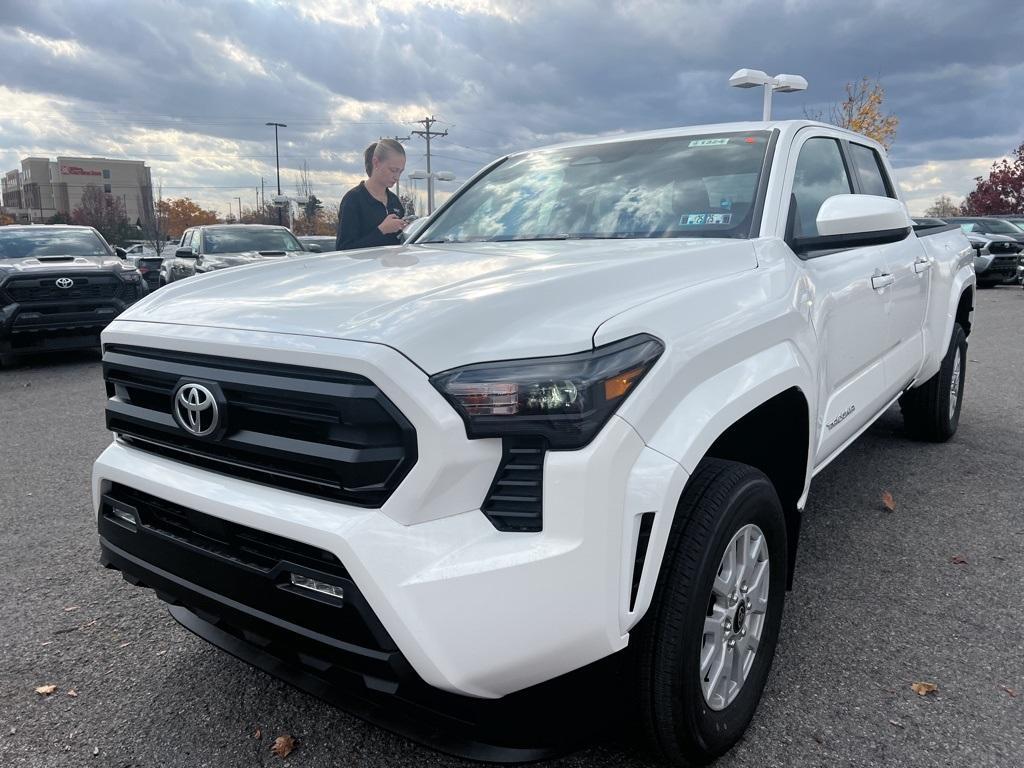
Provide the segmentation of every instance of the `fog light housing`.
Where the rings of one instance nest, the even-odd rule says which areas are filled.
[[[325,582],[299,574],[291,573],[289,575],[291,585],[296,587],[339,600],[344,600],[344,588],[336,585]]]

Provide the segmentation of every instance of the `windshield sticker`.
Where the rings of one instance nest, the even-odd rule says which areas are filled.
[[[724,197],[720,202],[719,207],[728,210],[730,210],[732,206],[732,201],[729,197]]]
[[[709,138],[705,139],[701,139],[691,140],[688,145],[688,147],[700,147],[719,146],[728,145],[729,139],[727,138]]]
[[[702,213],[700,214],[683,214],[680,219],[679,226],[727,225],[731,223],[732,213],[719,214]]]

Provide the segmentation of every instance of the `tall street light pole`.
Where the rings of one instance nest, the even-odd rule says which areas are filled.
[[[748,88],[764,86],[762,120],[768,122],[771,118],[772,96],[775,91],[787,93],[806,90],[808,86],[807,80],[800,75],[780,74],[773,77],[762,71],[744,68],[737,71],[730,77],[729,85],[733,87]]]
[[[279,155],[278,132],[279,128],[288,127],[284,124],[275,122],[267,122],[266,126],[273,126],[275,129],[275,152],[277,175],[277,197],[281,196]],[[282,225],[282,210],[280,205],[277,205],[278,213],[278,224]]]

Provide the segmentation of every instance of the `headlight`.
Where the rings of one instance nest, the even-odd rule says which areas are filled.
[[[134,284],[141,282],[141,274],[133,267],[129,270],[122,270],[118,275],[122,281]]]
[[[586,352],[564,356],[478,364],[442,372],[431,377],[431,382],[452,404],[464,419],[469,439],[517,435],[532,435],[546,438],[551,448],[576,449],[589,443],[619,406],[636,387],[664,350],[662,343],[650,335],[639,335]]]

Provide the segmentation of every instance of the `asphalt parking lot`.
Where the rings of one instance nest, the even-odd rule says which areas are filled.
[[[968,357],[966,398],[958,434],[946,445],[917,444],[904,437],[898,408],[887,413],[854,446],[815,479],[805,520],[794,589],[788,596],[779,650],[760,710],[743,742],[719,766],[1019,766],[1024,764],[1024,450],[1024,290],[1004,287],[980,292]],[[354,719],[206,645],[176,624],[151,592],[131,587],[100,565],[88,486],[91,463],[111,439],[103,426],[103,389],[97,355],[86,354],[59,360],[33,359],[0,374],[0,543],[5,584],[0,599],[0,766],[63,766],[466,766]],[[555,766],[642,766],[627,745],[613,739],[549,764]],[[271,743],[285,733],[299,744],[286,760],[271,754]],[[910,687],[917,682],[934,683],[936,692],[919,697]],[[890,491],[896,508],[886,511],[880,497]],[[57,686],[49,696],[35,692],[43,685]]]

